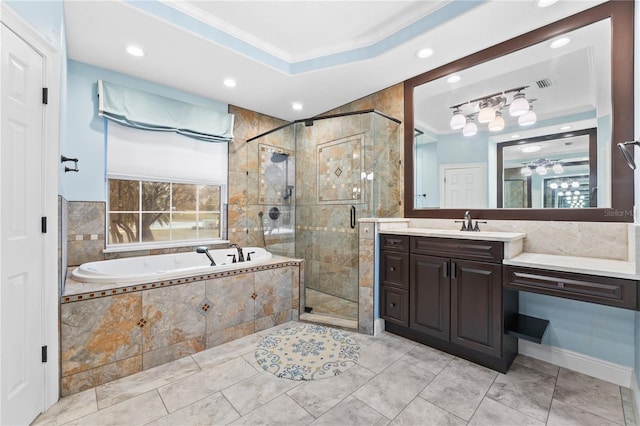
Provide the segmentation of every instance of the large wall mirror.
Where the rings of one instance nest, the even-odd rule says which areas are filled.
[[[474,217],[493,219],[606,221],[633,222],[633,173],[617,150],[616,143],[633,139],[633,2],[611,1],[430,71],[405,82],[405,217],[460,218],[465,210],[473,210]]]

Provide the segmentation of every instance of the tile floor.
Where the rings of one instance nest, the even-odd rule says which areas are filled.
[[[262,338],[274,330],[300,324],[291,322],[149,370],[64,398],[36,420],[36,424],[104,425],[202,425],[206,424],[279,425],[503,425],[636,425],[631,390],[527,357],[519,356],[508,373],[504,375],[428,347],[388,333],[376,337],[354,334],[361,347],[360,359],[357,364],[340,376],[307,382],[280,379],[262,370],[255,361],[254,350]]]

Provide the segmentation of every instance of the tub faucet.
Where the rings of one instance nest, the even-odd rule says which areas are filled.
[[[209,252],[207,247],[205,246],[200,246],[196,248],[196,252],[201,254],[204,253],[208,257],[211,262],[210,266],[216,266],[216,264],[213,258]]]
[[[232,243],[234,244],[230,244],[230,248],[236,248],[238,253],[238,257],[237,262],[244,262],[245,260],[242,249],[238,244]]]

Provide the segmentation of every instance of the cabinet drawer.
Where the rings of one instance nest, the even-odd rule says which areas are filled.
[[[381,248],[387,250],[394,250],[399,251],[408,252],[409,246],[409,237],[402,235],[393,235],[381,234],[380,238],[381,240]]]
[[[381,317],[387,321],[390,321],[399,325],[408,326],[408,291],[397,289],[392,287],[382,286],[381,288],[381,305],[380,307]]]
[[[464,240],[444,238],[422,237],[411,237],[410,242],[410,252],[429,255],[450,257],[469,260],[477,260],[486,262],[501,263],[503,258],[503,243],[496,241]]]
[[[637,281],[625,279],[569,273],[510,266],[504,266],[504,286],[508,288],[539,293],[589,302],[631,309],[638,309],[638,294]]]
[[[408,264],[409,260],[409,254],[384,250],[380,253],[381,267],[380,271],[381,283],[383,285],[388,285],[400,287],[406,289],[409,287],[409,268]]]

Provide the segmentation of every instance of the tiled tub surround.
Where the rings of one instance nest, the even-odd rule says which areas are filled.
[[[299,311],[299,290],[303,274],[303,261],[275,256],[270,260],[260,265],[228,271],[173,280],[126,286],[84,284],[67,279],[66,291],[61,297],[61,395],[68,395],[139,372],[297,318]]]

